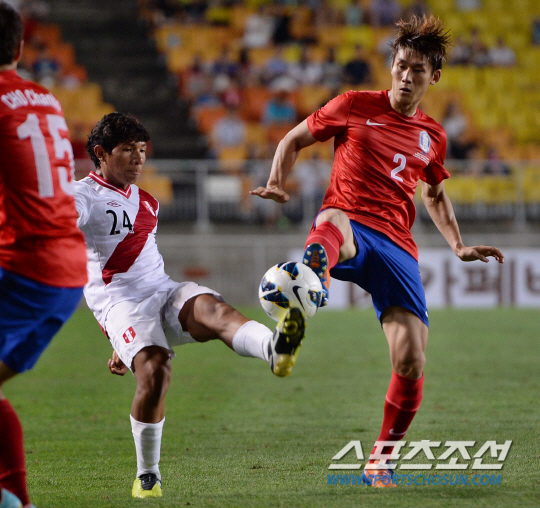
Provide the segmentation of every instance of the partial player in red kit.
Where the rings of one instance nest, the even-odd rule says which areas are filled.
[[[15,375],[32,368],[53,337],[74,311],[82,295],[82,289],[87,280],[84,237],[76,225],[77,215],[74,202],[73,155],[65,119],[59,101],[48,91],[37,84],[21,79],[15,70],[21,55],[23,28],[19,15],[5,2],[0,3],[0,303],[0,508],[31,506],[27,491],[22,428],[16,413],[1,390],[4,383]]]
[[[418,265],[418,251],[410,231],[415,219],[414,193],[420,180],[423,201],[432,219],[457,256],[464,261],[487,261],[490,255],[501,264],[504,260],[501,250],[488,246],[467,247],[463,244],[451,203],[445,191],[444,180],[450,176],[443,167],[446,148],[446,135],[442,127],[417,107],[428,88],[438,82],[450,39],[441,21],[432,17],[412,17],[408,22],[400,21],[393,47],[390,91],[348,92],[335,98],[288,133],[278,146],[267,185],[252,191],[253,195],[283,203],[290,199],[283,188],[300,150],[317,142],[334,138],[335,154],[330,185],[306,243],[303,261],[319,275],[327,292],[322,304],[327,304],[330,277],[354,282],[371,294],[376,312],[388,341],[392,366],[392,375],[385,402],[383,424],[378,441],[396,441],[403,438],[421,403],[424,376],[425,352],[428,336],[428,313]],[[392,486],[392,466],[387,459],[394,446],[373,448],[381,460],[371,460],[362,477],[364,482],[377,487]]]

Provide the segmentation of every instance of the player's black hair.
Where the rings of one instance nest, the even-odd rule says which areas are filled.
[[[407,21],[401,20],[395,24],[398,28],[397,33],[397,37],[391,46],[392,50],[392,64],[400,48],[401,49],[408,49],[426,57],[432,68],[432,72],[441,69],[446,58],[447,51],[451,43],[450,31],[445,31],[445,24],[439,19],[432,15],[419,17],[414,15]]]
[[[19,46],[23,38],[24,28],[20,16],[10,5],[0,0],[0,65],[10,64],[15,60]]]
[[[134,142],[149,142],[150,136],[142,124],[136,118],[131,115],[118,112],[114,112],[106,115],[96,124],[89,135],[85,147],[96,168],[100,168],[100,162],[94,152],[95,146],[100,145],[107,153],[111,154],[113,149],[120,144]]]

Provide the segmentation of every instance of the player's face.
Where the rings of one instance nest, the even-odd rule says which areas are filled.
[[[438,70],[433,73],[432,68],[426,57],[408,49],[399,49],[394,60],[391,71],[392,79],[392,89],[391,94],[400,109],[408,110],[410,108],[414,109],[413,114],[416,110],[416,107],[423,97],[427,90],[430,84],[435,84],[440,78],[441,71]]]
[[[146,142],[141,141],[139,142],[128,142],[117,145],[109,155],[99,144],[96,148],[96,153],[101,164],[101,171],[105,179],[112,184],[125,189],[130,185],[136,183],[142,171],[146,158]]]

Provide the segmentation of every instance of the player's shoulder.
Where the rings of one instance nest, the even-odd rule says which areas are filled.
[[[23,107],[35,107],[33,106],[51,107],[62,113],[62,107],[59,101],[50,90],[35,82],[21,77],[14,71],[9,71],[0,73],[0,95],[2,95],[1,103],[5,105],[11,110]]]
[[[363,90],[359,91],[351,90],[345,92],[338,97],[350,104],[353,109],[369,107],[382,108],[386,107],[385,91]]]
[[[420,114],[419,123],[424,129],[429,131],[438,138],[442,139],[446,139],[446,133],[444,129],[441,124],[440,124],[434,119],[428,115],[420,109],[419,112]]]

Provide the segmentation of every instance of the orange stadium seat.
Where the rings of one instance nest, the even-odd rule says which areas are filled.
[[[226,107],[219,105],[217,106],[207,106],[199,107],[194,110],[194,115],[198,126],[201,132],[208,135],[211,131],[214,125],[220,118],[226,114]]]

